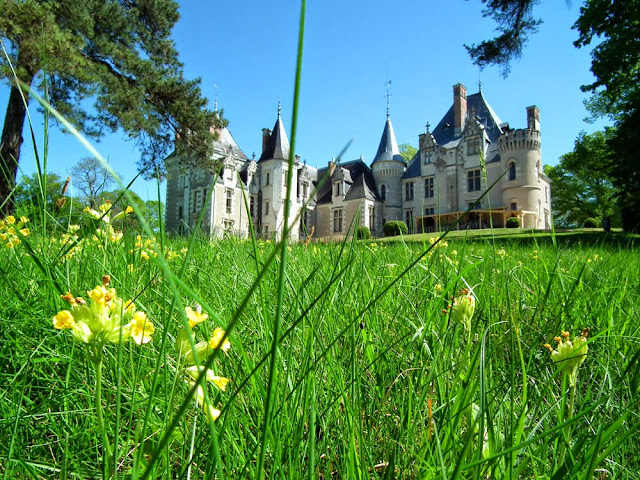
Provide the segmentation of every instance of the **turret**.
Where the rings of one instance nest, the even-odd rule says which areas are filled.
[[[371,167],[378,191],[383,201],[383,221],[402,220],[402,185],[401,178],[406,168],[406,163],[400,153],[391,122],[388,116],[376,155],[372,163]]]

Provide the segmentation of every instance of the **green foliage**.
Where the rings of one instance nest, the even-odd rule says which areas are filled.
[[[399,145],[399,150],[400,154],[404,159],[407,164],[410,162],[418,151],[419,150],[415,147],[409,144],[405,143]]]
[[[50,173],[40,177],[37,172],[32,175],[21,177],[20,181],[16,187],[14,194],[14,201],[16,214],[20,215],[24,215],[30,218],[34,221],[38,220],[42,212],[48,212],[49,215],[62,217],[68,215],[71,209],[72,203],[68,197],[68,192],[63,193],[66,183],[58,174]]]
[[[498,65],[502,66],[504,75],[508,75],[510,62],[520,57],[529,35],[536,33],[542,20],[534,18],[532,13],[533,7],[540,0],[481,0],[484,5],[483,16],[492,18],[497,24],[500,34],[491,40],[486,40],[476,45],[464,45],[474,63],[479,66]]]
[[[552,181],[551,188],[553,214],[556,225],[562,228],[572,228],[581,226],[587,217],[604,218],[610,218],[613,227],[619,227],[621,223],[620,214],[616,201],[619,190],[614,185],[614,180],[611,173],[615,167],[615,159],[607,142],[615,133],[615,129],[608,128],[603,132],[596,132],[592,134],[581,133],[576,140],[574,150],[562,156],[557,166],[545,166],[545,172]]]
[[[371,232],[368,226],[359,226],[356,233],[356,238],[359,240],[365,240],[370,238],[371,236]]]
[[[383,227],[383,232],[385,236],[389,236],[406,235],[408,232],[408,228],[405,222],[401,221],[394,220],[394,221],[387,221]]]
[[[597,228],[600,226],[600,222],[596,219],[591,217],[589,217],[584,220],[584,225],[583,223],[584,228]]]
[[[516,217],[511,217],[507,219],[506,224],[506,228],[519,228],[521,225],[520,220]]]
[[[188,162],[209,162],[212,145],[209,127],[225,123],[216,113],[206,108],[207,100],[201,95],[200,80],[185,80],[171,32],[179,17],[178,4],[172,0],[138,2],[65,0],[43,2],[29,1],[0,0],[0,39],[7,47],[10,62],[15,68],[20,81],[41,91],[46,89],[49,102],[70,121],[88,135],[98,136],[105,131],[114,132],[119,128],[136,141],[141,153],[140,167],[150,176],[163,173],[163,160],[174,148]],[[0,177],[0,203],[7,194],[7,185],[14,181],[25,115],[20,94],[13,87],[3,130],[0,169],[6,174]],[[0,55],[0,78],[12,79],[11,69],[4,55]],[[88,100],[94,101],[94,109],[87,109]]]

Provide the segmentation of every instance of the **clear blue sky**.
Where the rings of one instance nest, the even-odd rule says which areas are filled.
[[[576,136],[583,130],[590,132],[603,127],[602,122],[591,125],[582,121],[587,115],[579,85],[592,82],[589,50],[572,47],[577,35],[571,28],[578,16],[581,3],[575,0],[569,8],[564,2],[543,0],[534,12],[544,20],[537,35],[530,38],[521,59],[513,63],[509,77],[503,79],[500,68],[488,68],[480,72],[471,62],[462,44],[477,43],[493,35],[494,23],[482,17],[480,0],[345,1],[308,1],[300,109],[296,153],[313,166],[323,166],[353,138],[353,143],[344,157],[345,161],[363,155],[366,162],[372,162],[385,123],[385,80],[391,79],[390,112],[398,142],[416,145],[426,123],[436,124],[452,104],[452,86],[459,82],[466,86],[469,94],[477,92],[480,76],[483,94],[503,122],[509,122],[513,129],[526,126],[526,107],[534,104],[540,107],[543,163],[556,164],[560,155],[572,150]],[[201,77],[203,92],[213,105],[217,84],[218,102],[229,122],[230,131],[247,156],[260,155],[262,127],[273,128],[281,99],[283,119],[290,134],[297,38],[300,7],[298,2],[283,0],[267,2],[231,2],[196,0],[181,2],[181,18],[173,32],[187,78]],[[127,142],[120,134],[104,138],[96,147],[127,181],[134,177],[138,155],[132,142]],[[50,139],[49,170],[65,176],[70,168],[88,152],[74,139],[55,130]],[[28,139],[22,149],[21,167],[26,174],[35,171],[33,149]],[[156,198],[157,184],[141,181],[132,188],[143,198]],[[4,116],[9,87],[0,87],[0,110]],[[35,124],[43,121],[31,106]],[[161,198],[166,186],[161,185]]]

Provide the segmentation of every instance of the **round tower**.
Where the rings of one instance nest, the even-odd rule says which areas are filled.
[[[522,212],[522,226],[526,228],[538,228],[542,213],[540,207],[542,201],[543,191],[540,177],[542,172],[540,144],[539,117],[538,110],[536,106],[527,108],[528,128],[507,131],[499,138],[498,147],[503,170],[507,172],[503,178],[501,184],[502,197],[503,203],[508,209]]]
[[[388,116],[377,153],[371,165],[372,171],[376,184],[377,190],[383,205],[382,219],[382,223],[393,220],[402,220],[402,176],[406,168],[406,163],[400,153],[391,122]]]

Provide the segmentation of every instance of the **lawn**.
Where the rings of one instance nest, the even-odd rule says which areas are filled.
[[[121,236],[115,218],[107,225],[88,216],[76,229],[49,225],[46,231],[35,219],[23,225],[4,220],[0,264],[2,302],[0,308],[0,474],[7,478],[296,478],[637,478],[638,456],[639,263],[635,237],[598,232],[551,235],[521,231],[514,235],[456,233],[438,241],[436,237],[298,244],[231,239],[214,241],[198,234],[187,238]],[[18,227],[30,229],[27,235],[8,233]]]

